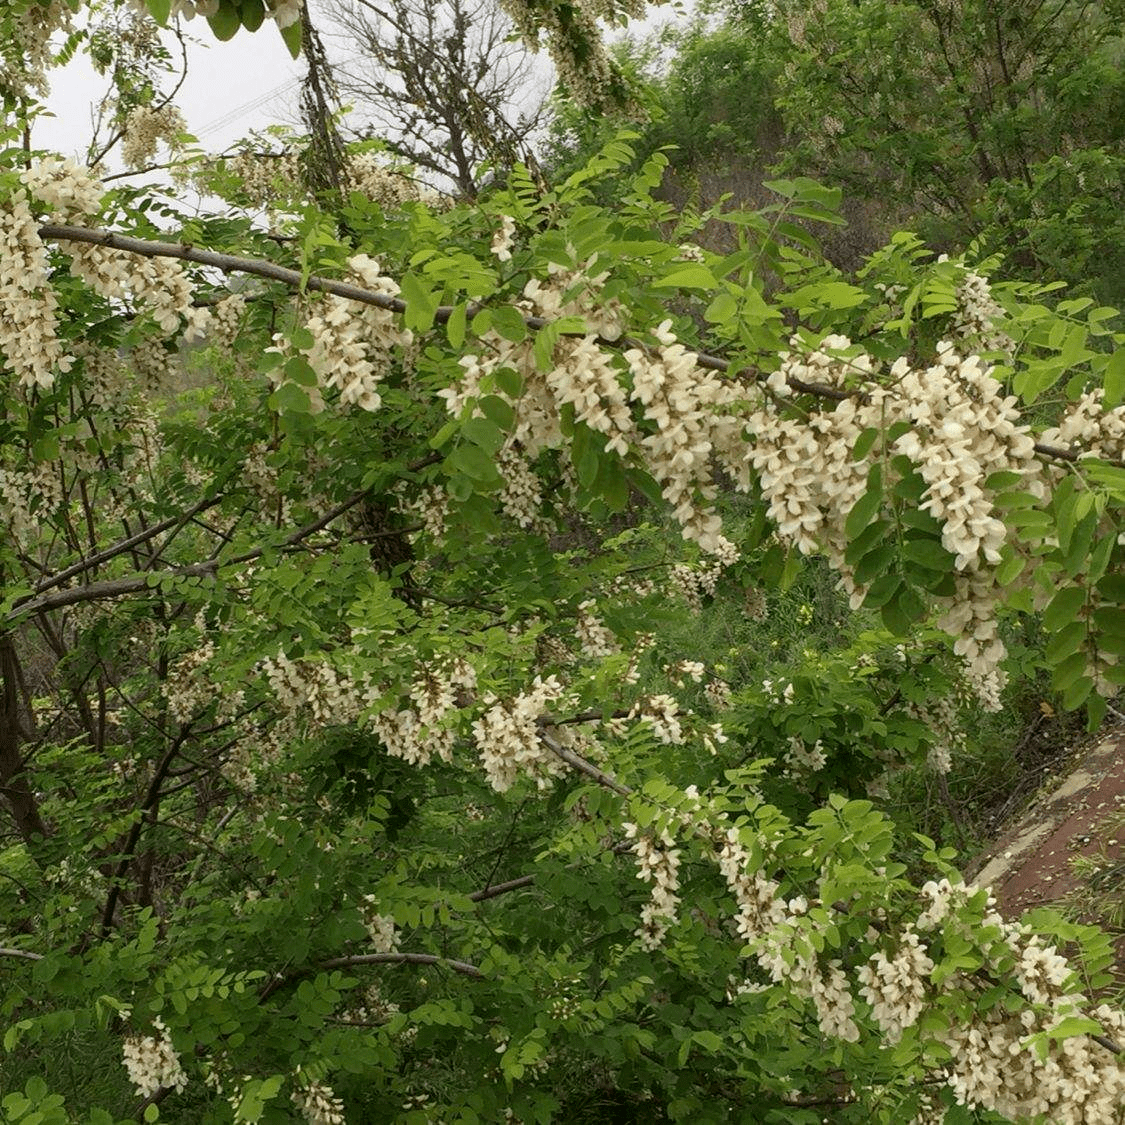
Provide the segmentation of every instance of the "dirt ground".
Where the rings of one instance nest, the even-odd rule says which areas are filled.
[[[974,882],[991,885],[1004,915],[1013,918],[1038,905],[1077,904],[1086,921],[1095,921],[1108,929],[1105,911],[1098,906],[1125,899],[1125,724],[1101,733],[1096,740],[1076,750],[1055,771],[1023,811],[1000,827],[997,842],[973,863],[966,875]],[[1117,940],[1119,978],[1125,978],[1125,932]]]

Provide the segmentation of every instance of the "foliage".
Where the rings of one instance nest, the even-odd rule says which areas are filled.
[[[0,779],[12,828],[0,853],[2,1079],[5,1120],[345,1121],[880,1121],[1113,1117],[1120,1104],[1125,1014],[1096,997],[1108,986],[1109,938],[1043,911],[1021,925],[1001,919],[986,891],[960,883],[951,848],[896,828],[878,793],[903,767],[943,771],[980,710],[997,708],[1013,661],[1048,669],[1060,703],[1098,722],[1122,677],[1125,344],[1110,309],[1080,299],[1047,306],[1042,284],[986,281],[984,265],[937,257],[905,232],[847,277],[825,260],[809,230],[838,224],[839,193],[802,177],[771,181],[764,209],[715,214],[739,245],[722,257],[689,242],[701,220],[652,199],[666,163],[619,138],[545,189],[522,168],[477,207],[433,205],[405,189],[319,200],[294,177],[259,177],[236,159],[206,173],[229,202],[200,219],[157,190],[106,189],[85,168],[12,147],[2,154],[0,332],[6,394],[0,424]],[[782,667],[756,657],[785,626],[756,620],[816,579],[808,555],[830,565],[866,628],[834,649],[804,651],[798,616]],[[736,590],[750,617],[722,668],[704,652]],[[1011,623],[1039,614],[1042,648],[1007,647]],[[66,1054],[87,1058],[95,1083],[67,1083]],[[627,186],[610,208],[594,198],[607,173]],[[268,233],[241,207],[252,199],[269,213]]]

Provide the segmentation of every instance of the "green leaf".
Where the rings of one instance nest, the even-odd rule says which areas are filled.
[[[296,355],[291,357],[285,362],[284,373],[287,379],[299,385],[309,387],[315,387],[318,383],[317,375],[303,355]]]
[[[297,384],[293,382],[284,382],[268,397],[267,404],[270,409],[282,413],[308,414],[310,410],[310,400],[308,394]]]
[[[298,21],[288,26],[280,29],[282,40],[293,59],[299,58],[302,45],[302,23]]]
[[[1049,637],[1044,652],[1046,659],[1052,664],[1059,664],[1065,658],[1079,649],[1083,643],[1086,635],[1086,624],[1081,621],[1074,621]]]
[[[485,450],[478,445],[470,443],[461,443],[450,455],[447,461],[454,469],[471,478],[482,483],[495,485],[499,483],[499,475],[492,458]]]
[[[512,399],[518,399],[522,393],[523,387],[523,378],[515,369],[505,367],[497,369],[494,373],[494,378],[497,386]]]
[[[485,418],[471,418],[462,426],[462,431],[467,439],[491,454],[495,453],[504,443],[505,435],[495,423]]]
[[[871,521],[881,506],[883,495],[881,466],[875,463],[868,472],[867,491],[854,504],[845,521],[845,532],[849,539],[855,538]]]
[[[869,427],[863,431],[856,440],[852,453],[852,460],[857,461],[864,460],[882,431],[876,427]]]
[[[214,15],[208,17],[208,22],[217,38],[221,41],[227,41],[233,37],[241,27],[241,16],[238,8],[227,0]]]
[[[496,395],[486,395],[478,403],[478,407],[486,416],[504,431],[509,431],[515,422],[515,412],[510,404],[504,399]]]
[[[405,327],[416,332],[423,333],[429,330],[432,325],[439,300],[438,294],[412,270],[402,276],[400,283],[402,299],[406,301],[404,320]]]
[[[522,314],[516,309],[510,306],[500,306],[492,309],[492,328],[504,338],[514,343],[520,343],[526,339],[528,331]]]
[[[902,546],[902,553],[905,558],[925,568],[938,571],[948,572],[953,571],[955,560],[938,540],[927,538],[906,539]]]
[[[1077,618],[1086,601],[1086,591],[1078,587],[1064,587],[1055,594],[1043,613],[1043,626],[1050,632],[1056,632]]]
[[[242,26],[252,32],[257,31],[262,24],[265,14],[265,10],[262,0],[240,0]]]
[[[166,25],[170,16],[171,8],[171,0],[146,0],[146,6],[156,22],[162,27]]]
[[[718,283],[711,270],[701,264],[694,264],[676,270],[663,278],[652,280],[651,285],[655,288],[689,288],[714,289]]]
[[[461,303],[454,307],[446,322],[446,332],[450,345],[456,350],[460,350],[465,340],[467,327],[467,304]]]
[[[1115,407],[1125,399],[1125,347],[1117,349],[1111,356],[1106,366],[1104,374],[1104,404],[1107,409]]]
[[[926,608],[925,603],[912,589],[904,585],[896,596],[881,607],[882,620],[890,632],[897,636],[906,636],[914,624],[924,616]]]

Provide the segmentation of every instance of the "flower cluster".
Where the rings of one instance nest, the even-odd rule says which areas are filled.
[[[265,657],[260,664],[276,702],[284,712],[294,713],[308,710],[315,725],[321,726],[343,724],[354,720],[362,709],[364,702],[363,695],[345,674],[326,661],[292,661],[280,648],[277,657]]]
[[[303,1115],[308,1125],[345,1125],[347,1119],[344,1104],[335,1094],[331,1087],[321,1082],[310,1082],[292,1092],[291,1099]]]
[[[48,90],[47,69],[54,59],[51,41],[57,32],[70,32],[73,25],[73,10],[66,0],[43,0],[39,3],[12,6],[6,18],[11,21],[4,29],[3,43],[0,47],[0,95],[5,100],[21,100],[34,93],[46,96]]]
[[[170,1088],[181,1091],[186,1087],[188,1080],[167,1030],[158,1016],[153,1022],[157,1035],[151,1036],[126,1038],[123,1047],[123,1061],[138,1096],[144,1098],[150,1097],[162,1088]]]
[[[314,341],[307,351],[308,361],[323,387],[339,389],[341,404],[355,404],[364,410],[375,411],[382,403],[377,388],[389,369],[392,348],[409,346],[414,334],[399,325],[394,313],[386,309],[329,294],[324,298],[321,311],[310,317],[306,326]],[[369,291],[392,297],[399,295],[399,286],[392,279],[381,274],[379,263],[363,253],[349,259],[348,264],[358,283]]]
[[[439,201],[435,193],[422,187],[402,173],[380,163],[373,152],[363,152],[349,155],[346,167],[346,176],[349,187],[367,197],[386,209],[394,209],[407,202],[421,200],[433,205]]]
[[[511,252],[516,227],[513,219],[506,215],[501,215],[501,227],[496,231],[491,242],[490,251],[500,263],[510,261],[512,256]]]
[[[693,611],[700,612],[703,604],[702,597],[714,595],[723,571],[738,561],[740,556],[737,547],[724,537],[720,536],[712,551],[696,563],[676,563],[670,570],[670,582],[672,589],[682,597]]]
[[[597,24],[596,6],[587,3],[568,5],[565,22],[559,9],[552,5],[533,4],[525,0],[501,0],[501,7],[512,21],[520,37],[535,50],[538,46],[541,32],[545,33],[548,52],[556,69],[556,82],[581,105],[593,109],[603,106],[612,81],[612,67]],[[644,6],[630,3],[629,7],[635,8]]]
[[[579,604],[575,627],[575,633],[582,655],[589,659],[596,659],[611,655],[621,650],[615,635],[595,613],[597,603],[592,599],[588,599]]]
[[[637,858],[637,878],[652,884],[651,897],[642,909],[640,925],[635,933],[645,949],[655,949],[661,944],[671,924],[675,922],[679,901],[678,897],[680,854],[668,829],[661,829],[658,834],[644,833],[634,823],[624,823],[622,827],[626,837],[633,841],[632,849]]]
[[[503,481],[499,495],[500,504],[505,513],[522,528],[533,528],[541,524],[540,510],[542,502],[540,479],[532,470],[527,460],[513,445],[509,444],[498,453],[495,463]]]
[[[513,785],[521,773],[533,778],[540,787],[546,786],[550,779],[565,773],[565,766],[547,745],[546,738],[551,737],[551,727],[542,723],[550,704],[567,699],[567,691],[557,677],[552,675],[545,678],[536,676],[530,689],[506,701],[494,701],[472,725],[473,734],[488,781],[497,792],[504,792]]]
[[[399,943],[394,918],[380,913],[374,909],[377,901],[375,895],[366,895],[364,898],[363,921],[375,951],[379,953],[390,953],[397,952]]]
[[[204,668],[214,656],[215,649],[212,640],[206,640],[201,645],[177,659],[170,668],[164,687],[169,712],[179,723],[186,723],[193,719],[214,699],[215,687],[202,673]]]
[[[159,142],[163,140],[173,155],[182,148],[180,137],[186,130],[186,122],[180,110],[168,101],[158,106],[138,105],[130,111],[123,126],[122,158],[127,167],[134,169],[142,169],[154,160]]]
[[[409,692],[409,705],[404,708],[387,707],[373,714],[367,723],[383,742],[389,754],[419,766],[427,765],[435,756],[444,761],[451,761],[456,732],[449,724],[449,720],[458,707],[471,698],[476,686],[476,670],[463,658],[458,657],[418,665]],[[369,700],[374,701],[380,694],[374,686],[368,689]]]
[[[57,297],[50,283],[47,254],[38,234],[38,224],[32,212],[28,195],[17,188],[0,205],[0,351],[22,386],[50,388],[57,372],[68,372],[73,362],[57,336]]]
[[[1006,531],[994,508],[995,497],[986,482],[997,471],[1015,472],[1033,496],[1046,493],[1041,471],[1033,459],[1035,444],[1021,421],[1014,401],[975,356],[961,357],[947,344],[939,344],[936,363],[919,371],[900,358],[888,372],[891,388],[876,384],[876,363],[866,354],[855,355],[846,337],[827,337],[812,354],[786,353],[778,370],[767,381],[778,394],[811,383],[847,388],[857,379],[865,392],[862,399],[848,395],[832,411],[815,414],[808,420],[789,418],[763,404],[748,420],[756,439],[748,452],[781,537],[805,553],[825,550],[857,607],[868,593],[844,555],[850,539],[844,530],[847,517],[868,486],[869,462],[852,454],[864,430],[884,431],[898,421],[910,427],[890,444],[889,453],[906,456],[926,486],[920,508],[939,522],[942,547],[951,555],[956,594],[945,600],[946,611],[939,624],[951,636],[983,703],[996,708],[1003,681],[998,667],[1006,652],[997,631],[996,608],[1003,591],[995,576]],[[884,490],[895,481],[883,480]]]
[[[873,1017],[891,1045],[900,1040],[905,1029],[915,1024],[923,1008],[926,980],[935,967],[916,932],[908,928],[900,934],[900,946],[890,959],[880,950],[858,972],[861,996],[872,1008]]]
[[[181,263],[175,260],[151,258],[113,250],[104,246],[69,242],[65,249],[71,259],[71,270],[104,298],[123,300],[131,297],[147,308],[163,332],[170,334],[178,329],[182,317],[192,320],[193,287]],[[52,209],[52,218],[63,223],[81,221],[96,213],[101,204],[103,188],[91,171],[70,161],[49,158],[32,162],[21,177],[33,195]]]
[[[1103,388],[1095,388],[1082,394],[1069,405],[1059,425],[1045,430],[1041,436],[1043,443],[1063,447],[1086,456],[1112,460],[1125,460],[1125,403],[1109,410],[1105,408]]]
[[[969,271],[956,291],[957,310],[952,317],[952,329],[958,339],[967,343],[970,348],[978,348],[987,351],[998,351],[1010,356],[1016,347],[1010,336],[995,327],[1004,314],[1003,310],[992,295],[990,284],[985,276]]]
[[[816,772],[824,768],[827,758],[819,739],[809,748],[799,737],[793,736],[788,739],[788,747],[785,757],[787,771],[793,773]]]

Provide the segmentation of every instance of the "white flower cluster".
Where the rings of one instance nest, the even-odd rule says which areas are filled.
[[[126,1038],[123,1047],[123,1061],[138,1096],[146,1099],[164,1087],[181,1091],[187,1086],[188,1080],[163,1021],[158,1017],[152,1021],[157,1034],[152,1036]]]
[[[183,335],[183,343],[189,344],[205,340],[226,350],[232,348],[241,330],[247,304],[245,296],[239,293],[230,293],[211,306],[195,307],[189,316],[189,324]]]
[[[147,308],[163,332],[170,334],[179,327],[181,316],[191,321],[193,287],[180,262],[168,259],[147,258],[96,245],[69,242],[64,249],[71,259],[71,270],[104,298],[124,300],[131,297]],[[32,163],[21,177],[34,196],[52,208],[52,219],[65,223],[84,220],[98,211],[104,190],[91,171],[71,161],[47,158]]]
[[[1012,1121],[1045,1120],[1054,1125],[1117,1125],[1125,1098],[1125,1069],[1113,1054],[1083,1034],[1053,1042],[1046,1058],[1041,1060],[1023,1044],[1028,1036],[1049,1031],[1062,1018],[1074,1014],[1072,1008],[1066,1007],[1039,1014],[1027,1008],[1016,1017],[1001,1010],[977,1017],[966,1024],[955,1024],[939,1036],[951,1055],[949,1083],[959,1103],[971,1109],[988,1109]],[[1121,1013],[1104,1006],[1090,1013],[1109,1030],[1116,1016],[1120,1025]]]
[[[500,504],[505,513],[522,528],[533,528],[542,523],[540,512],[542,501],[540,479],[532,470],[527,459],[510,444],[498,452],[495,465],[503,480],[499,496]]]
[[[1075,402],[1071,403],[1059,425],[1043,432],[1041,439],[1044,443],[1063,447],[1086,456],[1112,460],[1125,460],[1125,403],[1107,411],[1104,402],[1104,389],[1097,388],[1082,393]]]
[[[32,514],[30,481],[26,473],[0,468],[0,525],[4,525],[11,534],[13,541],[19,544],[27,544],[39,523]]]
[[[317,375],[322,387],[340,389],[340,403],[356,405],[372,412],[380,407],[382,399],[376,389],[390,368],[392,348],[409,346],[413,339],[413,332],[400,326],[395,314],[385,309],[328,294],[323,300],[322,311],[311,317],[306,326],[315,341],[307,353],[308,362]],[[358,283],[369,291],[394,297],[401,293],[397,283],[380,273],[380,263],[361,253],[349,259],[348,264]]]
[[[557,7],[552,4],[536,4],[523,0],[501,0],[501,7],[512,21],[521,39],[534,50],[538,49],[540,33],[546,34],[548,52],[556,69],[556,82],[582,106],[593,109],[603,105],[612,77],[612,69],[598,26],[595,11],[597,6],[586,3],[567,4],[568,19],[564,22]]]
[[[346,1125],[346,1111],[343,1103],[335,1094],[331,1087],[326,1084],[313,1081],[292,1092],[291,1099],[303,1115],[308,1125]]]
[[[549,705],[567,698],[567,691],[557,677],[552,675],[545,678],[536,676],[529,690],[507,701],[492,701],[492,697],[485,697],[492,704],[472,725],[473,734],[488,781],[496,791],[503,792],[511,787],[521,773],[528,774],[542,789],[553,778],[565,772],[565,765],[546,745],[542,736],[551,733],[551,727],[543,727],[540,721],[548,712]]]
[[[346,171],[348,186],[387,209],[394,209],[407,202],[421,200],[432,205],[438,202],[437,194],[419,185],[401,172],[380,164],[374,152],[363,152],[350,155],[347,162]]]
[[[908,927],[900,934],[900,946],[890,959],[881,949],[858,972],[861,996],[872,1008],[873,1017],[891,1045],[898,1043],[905,1029],[916,1023],[924,1005],[926,980],[935,967],[916,933]]]
[[[449,496],[439,484],[426,489],[413,499],[403,500],[399,506],[401,511],[408,516],[414,517],[422,523],[422,532],[428,535],[436,541],[441,539],[444,535],[449,512]]]
[[[276,658],[266,657],[260,663],[276,702],[284,712],[295,713],[308,710],[314,724],[321,726],[348,723],[358,716],[365,702],[362,693],[345,674],[326,661],[293,661],[280,649]]]
[[[1015,972],[1024,996],[1033,1004],[1050,1004],[1060,999],[1068,982],[1074,974],[1068,962],[1053,945],[1044,945],[1040,937],[1036,934],[1025,941],[1014,937],[1008,941],[1018,956]]]
[[[1034,442],[1020,419],[1015,402],[974,355],[962,359],[945,343],[939,345],[937,362],[925,370],[913,370],[905,359],[898,360],[889,371],[892,389],[873,384],[877,364],[867,355],[843,357],[851,341],[833,335],[808,357],[788,352],[768,383],[779,394],[808,382],[841,387],[857,377],[863,382],[864,399],[846,397],[833,411],[815,414],[808,420],[786,418],[764,405],[747,422],[757,438],[747,455],[757,472],[780,536],[806,554],[824,548],[857,607],[866,594],[845,558],[847,516],[866,490],[869,464],[852,456],[857,440],[867,428],[881,430],[901,420],[911,427],[891,444],[890,454],[908,456],[927,486],[920,507],[941,523],[943,548],[954,556],[953,571],[957,589],[939,625],[955,639],[954,650],[964,659],[970,678],[986,705],[997,706],[1002,681],[998,666],[1006,653],[997,633],[996,606],[1002,591],[994,576],[1006,534],[985,481],[1000,469],[1018,473],[1031,493],[1045,495],[1045,483],[1034,457]]]
[[[713,465],[717,460],[743,490],[749,487],[742,420],[731,408],[745,396],[742,387],[698,366],[694,355],[677,342],[667,319],[654,332],[661,345],[654,354],[637,347],[624,352],[633,377],[633,399],[642,405],[646,420],[655,426],[655,432],[645,434],[640,443],[649,471],[662,486],[663,496],[671,505],[685,538],[693,540],[707,553],[717,552],[726,542],[721,535],[721,521],[713,505],[718,489],[713,480]]]
[[[290,200],[299,190],[304,178],[300,157],[296,151],[287,149],[276,153],[245,150],[230,156],[223,162],[227,171],[238,179],[242,194],[249,198],[252,206],[270,209],[277,207],[281,202]],[[209,169],[205,167],[201,175],[200,190],[209,190]]]
[[[515,223],[513,219],[506,215],[501,215],[501,226],[494,234],[489,251],[501,262],[510,261],[512,257],[511,250],[514,243]]]
[[[564,439],[558,422],[563,404],[573,405],[577,419],[609,438],[608,448],[624,453],[635,430],[613,359],[596,346],[597,336],[613,341],[624,333],[619,301],[602,299],[597,292],[608,274],[591,275],[596,259],[592,259],[574,272],[552,263],[548,268],[548,280],[529,279],[516,306],[522,313],[552,319],[568,316],[584,317],[589,334],[582,338],[565,337],[556,343],[553,369],[545,375],[537,369],[531,342],[512,343],[490,329],[482,338],[488,355],[461,357],[464,372],[460,384],[438,392],[451,414],[458,416],[470,401],[482,397],[481,381],[500,368],[514,368],[522,378],[523,390],[516,398],[506,396],[516,416],[510,437],[531,461],[544,449],[560,447]]]
[[[187,130],[186,122],[179,109],[168,101],[159,106],[143,105],[136,106],[129,112],[123,128],[122,149],[122,158],[127,168],[142,169],[155,159],[159,142],[164,141],[173,156],[183,148],[179,137]]]
[[[716,863],[734,898],[739,910],[736,922],[738,935],[747,943],[755,942],[784,921],[786,917],[786,909],[779,896],[779,885],[756,870],[750,873],[751,866],[749,854],[741,842],[737,828],[729,828],[717,837]]]
[[[74,359],[65,353],[57,334],[57,297],[50,283],[47,254],[38,234],[38,224],[32,212],[28,195],[17,188],[0,205],[0,352],[22,386],[50,388],[57,372],[68,372]]]
[[[170,668],[164,687],[169,712],[179,723],[185,723],[194,718],[215,698],[215,686],[203,674],[204,667],[213,658],[215,650],[213,642],[207,639],[197,648],[179,657]]]
[[[398,951],[399,941],[393,916],[380,914],[375,908],[377,901],[375,895],[364,895],[363,921],[375,951],[379,953],[392,953]]]
[[[626,838],[633,841],[632,849],[637,858],[637,878],[652,884],[651,897],[641,910],[641,919],[636,935],[645,949],[652,950],[660,945],[677,916],[680,854],[668,829],[661,829],[657,835],[641,831],[636,824],[626,822],[622,826]]]
[[[11,21],[4,33],[3,42],[0,46],[0,94],[4,99],[21,100],[32,94],[47,95],[49,87],[47,71],[53,60],[51,41],[56,32],[68,33],[72,30],[74,12],[66,0],[42,0],[37,3],[10,6],[6,19]]]
[[[465,659],[457,657],[421,665],[416,669],[409,693],[409,706],[399,709],[387,708],[372,715],[367,723],[383,742],[389,754],[419,766],[427,765],[435,756],[446,762],[451,761],[456,732],[449,724],[449,717],[476,688],[476,671]],[[368,690],[369,697],[374,700],[380,693],[373,687]]]
[[[665,667],[664,671],[677,687],[684,687],[688,679],[697,684],[702,682],[706,674],[706,665],[702,662],[683,659]]]
[[[627,718],[645,721],[650,725],[658,741],[667,745],[680,745],[685,741],[678,701],[668,694],[655,694],[640,698],[633,704],[628,713]]]
[[[799,737],[793,736],[788,739],[788,749],[785,756],[785,760],[787,771],[795,773],[816,772],[824,768],[827,758],[819,738],[810,749]]]
[[[956,699],[947,696],[920,703],[911,700],[904,705],[903,710],[928,728],[933,739],[927,757],[927,763],[936,773],[949,774],[955,754],[965,749],[966,734],[961,724]]]
[[[597,605],[595,599],[588,599],[579,604],[575,625],[575,633],[582,655],[589,659],[598,659],[619,652],[620,648],[615,635],[602,621],[595,612]]]
[[[683,598],[694,612],[701,612],[703,596],[713,596],[723,571],[738,561],[740,556],[737,547],[721,535],[714,545],[713,551],[694,564],[686,563],[674,564],[670,572],[670,583],[673,590]]]
[[[987,278],[969,271],[956,291],[957,310],[952,317],[952,329],[958,339],[967,343],[970,348],[1001,352],[1011,356],[1016,346],[1010,336],[996,328],[996,323],[1004,316],[1004,311],[994,298]]]

